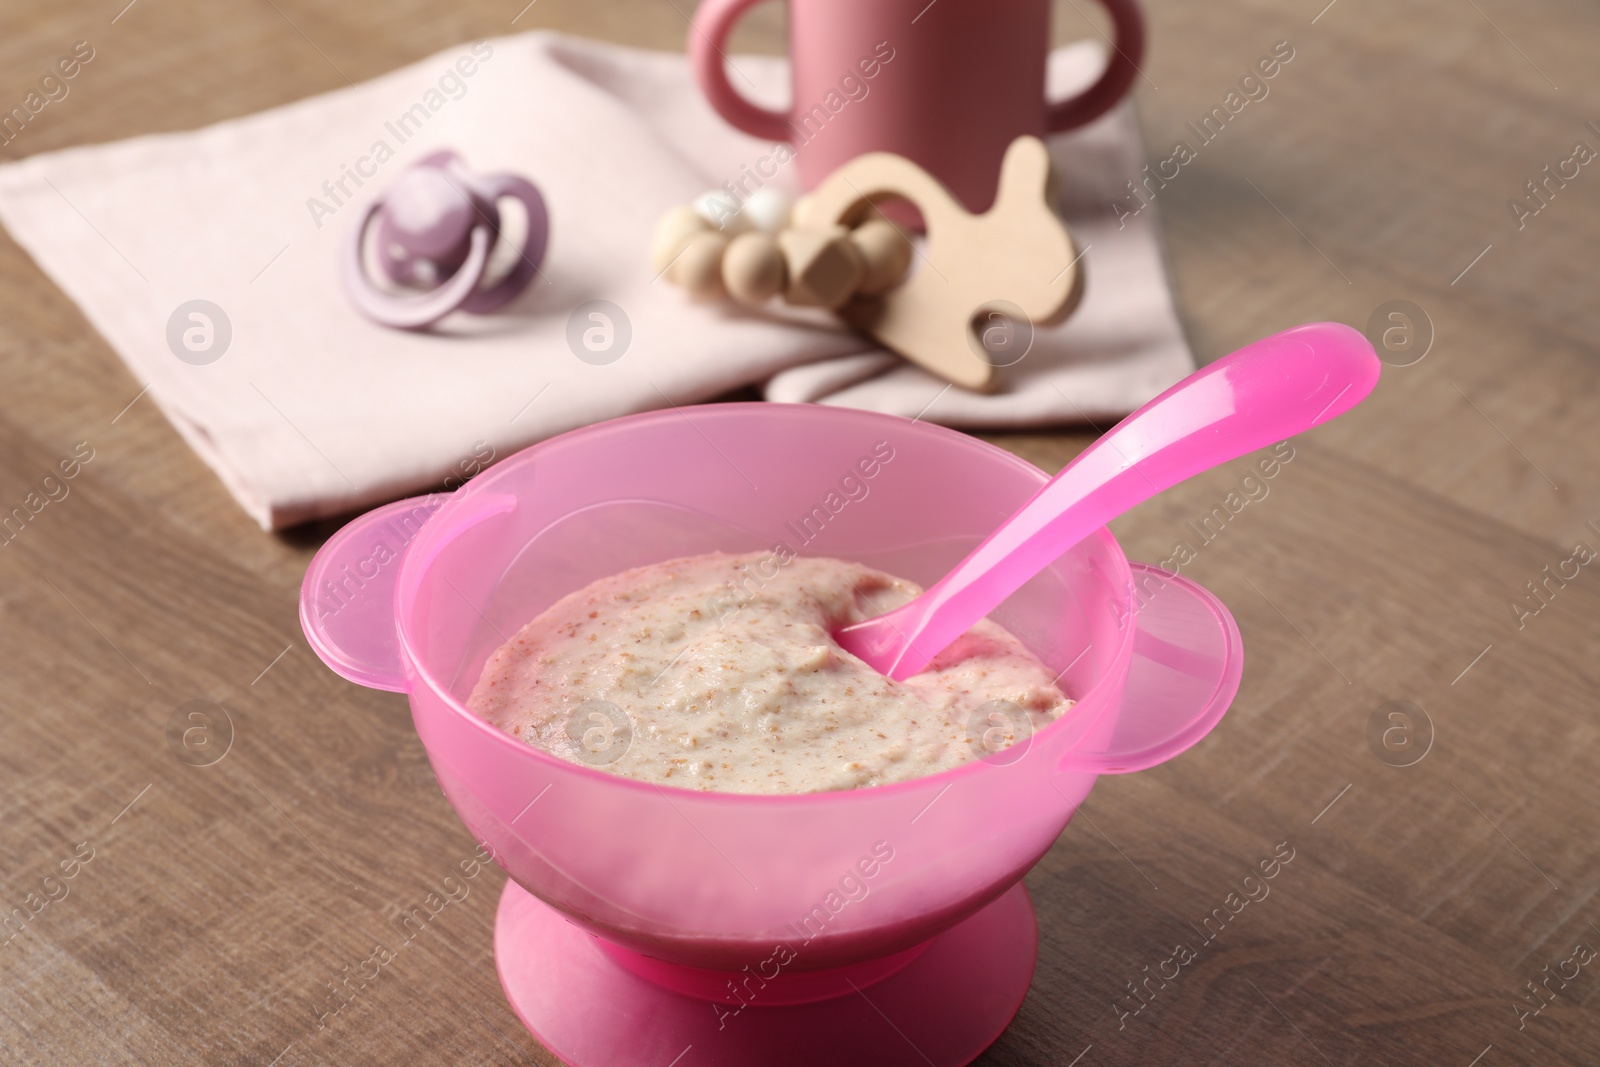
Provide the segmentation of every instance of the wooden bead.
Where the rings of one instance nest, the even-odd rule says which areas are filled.
[[[658,274],[666,269],[680,253],[691,238],[697,234],[709,231],[712,226],[697,212],[689,206],[679,206],[671,209],[663,215],[656,225],[653,235],[650,256],[652,270]]]
[[[719,299],[726,295],[721,276],[721,261],[729,240],[720,233],[708,230],[692,236],[667,271],[668,280],[685,289],[695,298],[705,300]]]
[[[783,291],[786,283],[786,268],[784,258],[775,238],[765,232],[747,232],[733,238],[722,257],[721,270],[723,284],[730,295],[744,304],[758,305]]]
[[[859,294],[872,295],[884,292],[900,281],[909,267],[914,253],[912,244],[896,226],[886,220],[880,218],[870,220],[850,232],[850,239],[860,253],[864,264],[864,276],[858,288]]]
[[[792,229],[783,231],[777,238],[786,262],[788,281],[784,298],[794,305],[837,308],[846,303],[855,292],[863,276],[863,263],[861,254],[849,238],[849,231],[840,225],[814,229]]]

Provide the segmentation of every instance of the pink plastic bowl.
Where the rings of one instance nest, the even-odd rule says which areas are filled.
[[[805,975],[852,974],[859,987],[895,970],[936,936],[998,901],[1051,847],[1100,774],[1149,768],[1194,744],[1218,722],[1237,689],[1243,659],[1237,628],[1223,605],[1193,582],[1127,560],[1108,530],[1093,534],[992,613],[1056,671],[1076,706],[1017,750],[920,780],[854,791],[780,796],[705,793],[640,783],[554,757],[486,724],[463,706],[490,653],[558,597],[629,567],[716,550],[740,552],[786,544],[800,554],[855,560],[928,585],[1046,482],[1045,473],[1004,451],[960,433],[895,417],[812,405],[721,404],[631,416],[563,435],[512,456],[453,493],[390,504],[351,523],[321,549],[304,579],[300,616],[310,643],[335,672],[365,686],[408,693],[416,726],[444,792],[474,836],[489,846],[517,885],[593,934],[615,963],[668,989],[715,999],[729,974],[770,958],[777,942],[798,947],[784,968],[791,1004],[833,994],[805,987]]]

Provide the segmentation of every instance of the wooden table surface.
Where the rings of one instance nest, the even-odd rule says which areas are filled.
[[[980,1064],[1596,1065],[1600,1056],[1600,967],[1576,963],[1600,943],[1600,565],[1579,565],[1600,543],[1600,301],[1594,300],[1600,171],[1586,166],[1519,222],[1507,201],[1585,144],[1600,149],[1600,11],[1576,0],[1429,0],[1397,6],[1372,0],[1150,0],[1153,44],[1136,92],[1151,158],[1163,157],[1276,41],[1290,41],[1295,60],[1159,196],[1184,323],[1203,360],[1300,321],[1334,318],[1360,326],[1393,299],[1421,307],[1432,346],[1418,363],[1389,367],[1374,397],[1350,416],[1294,442],[1294,457],[1184,569],[1230,604],[1249,650],[1243,689],[1213,735],[1170,765],[1104,780],[1028,881],[1042,922],[1039,968],[1021,1013]],[[401,697],[359,689],[333,676],[306,647],[295,615],[299,578],[328,527],[276,537],[257,530],[149,402],[132,403],[140,386],[68,301],[7,237],[0,240],[0,505],[19,504],[80,441],[94,454],[70,488],[0,553],[0,905],[13,919],[0,944],[0,1059],[8,1063],[553,1064],[503,1002],[491,958],[491,924],[502,874],[493,868],[324,1028],[314,1013],[396,911],[420,901],[473,845],[437,789]],[[55,57],[87,38],[97,59],[0,157],[200,125],[366,79],[462,40],[548,26],[645,46],[681,49],[689,0],[537,1],[487,0],[377,2],[96,0],[0,10],[0,104],[19,101]],[[1160,561],[1249,473],[1243,460],[1176,489],[1114,524],[1131,557]],[[1283,841],[1294,861],[1137,1015],[1127,985],[1157,965]],[[215,766],[186,766],[168,739],[169,720],[189,700],[219,701],[232,714],[232,749]],[[1066,431],[993,438],[1053,471],[1089,440]],[[754,51],[782,46],[782,7],[756,11],[736,41]],[[1411,765],[1382,744],[1392,701],[1411,701]],[[1062,41],[1093,32],[1074,0],[1056,11]]]

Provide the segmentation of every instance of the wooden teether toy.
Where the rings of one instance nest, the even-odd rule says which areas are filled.
[[[875,202],[901,196],[920,209],[926,228],[925,266],[902,285],[876,295],[860,295],[839,309],[841,317],[882,344],[939,376],[971,389],[985,390],[993,386],[995,364],[979,355],[984,350],[976,331],[981,316],[994,311],[1013,316],[1020,312],[1034,326],[1060,322],[1073,310],[1082,292],[1082,274],[1068,229],[1052,209],[1054,193],[1051,162],[1045,144],[1032,135],[1015,139],[1004,154],[995,203],[979,216],[967,212],[937,180],[905,158],[886,153],[868,153],[841,166],[795,206],[793,224],[806,230],[849,223],[871,211]]]
[[[995,367],[977,331],[994,315],[1024,318],[1031,325],[1057,324],[1073,311],[1083,291],[1083,275],[1071,236],[1054,210],[1054,178],[1048,151],[1041,140],[1028,135],[1011,142],[1002,162],[997,198],[988,212],[972,215],[933,177],[903,156],[873,152],[848,161],[790,209],[776,210],[765,188],[740,206],[716,191],[705,195],[692,207],[673,208],[658,223],[651,252],[654,269],[701,300],[731,297],[755,306],[780,293],[789,304],[824,307],[904,357],[951,382],[977,391],[993,388]],[[926,227],[925,267],[903,282],[915,252],[904,231],[877,212],[877,203],[901,197],[918,207]]]
[[[901,280],[914,254],[909,240],[890,222],[865,210],[849,227],[837,224],[804,229],[790,226],[791,205],[772,189],[761,189],[739,205],[717,192],[704,194],[693,206],[674,207],[659,220],[652,242],[652,268],[699,299],[719,299],[727,295],[746,305],[758,305],[779,295],[792,305],[838,309],[855,297],[879,293]]]
[[[457,309],[484,314],[504,306],[527,286],[543,257],[548,235],[548,216],[540,192],[524,178],[510,174],[479,176],[468,171],[454,151],[444,150],[427,155],[402,173],[388,190],[370,205],[347,235],[341,265],[344,285],[353,303],[363,313],[381,324],[408,329],[425,328]],[[501,236],[500,199],[514,198],[523,205],[528,223],[524,245],[512,267],[498,280],[482,288],[491,252]],[[397,291],[381,288],[369,277],[367,266],[368,233],[376,216],[375,261]]]

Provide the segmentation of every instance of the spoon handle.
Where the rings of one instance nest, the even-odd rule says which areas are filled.
[[[941,580],[896,613],[893,638],[906,646],[887,673],[899,680],[910,676],[1043,568],[1113,518],[1162,491],[1205,470],[1328,421],[1359,403],[1376,386],[1381,366],[1370,344],[1359,331],[1338,323],[1311,323],[1261,339],[1204,367],[1135,411],[1083,452]]]

